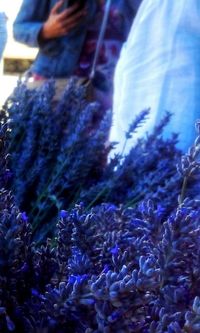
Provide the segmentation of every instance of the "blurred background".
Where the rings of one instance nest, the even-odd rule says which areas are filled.
[[[37,53],[37,49],[28,47],[22,44],[15,42],[13,38],[12,29],[13,22],[20,8],[22,0],[3,0],[3,8],[8,18],[7,28],[8,30],[8,40],[0,66],[0,105],[2,105],[5,100],[13,90],[16,85],[19,76],[23,74],[30,65]]]

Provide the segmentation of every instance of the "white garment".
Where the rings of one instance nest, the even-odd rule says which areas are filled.
[[[134,139],[143,135],[147,132],[151,132],[153,128],[163,116],[166,110],[174,113],[170,123],[165,130],[164,136],[167,137],[173,132],[180,133],[179,138],[180,140],[179,147],[185,150],[191,145],[195,137],[195,132],[194,125],[197,118],[200,117],[200,0],[144,0],[134,21],[127,41],[122,49],[119,61],[116,68],[114,83],[113,126],[111,130],[110,141],[120,141],[115,152],[121,153],[124,142],[124,135],[133,119],[140,111],[150,107],[151,111],[149,118],[132,140],[130,140],[126,147],[126,153],[129,151],[133,144]]]

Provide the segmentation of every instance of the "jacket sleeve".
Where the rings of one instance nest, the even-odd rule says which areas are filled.
[[[87,0],[89,10],[86,22],[83,26],[73,30],[65,37],[59,38],[55,38],[45,41],[39,41],[39,34],[42,27],[48,16],[51,9],[55,3],[59,0],[23,0],[22,5],[13,25],[13,34],[16,41],[23,43],[31,47],[39,47],[40,51],[49,56],[55,56],[60,53],[63,49],[63,39],[67,39],[70,45],[72,43],[71,41],[78,33],[84,35],[86,34],[86,30],[91,18],[93,18],[95,14],[96,10],[96,1],[92,0]]]
[[[21,7],[13,25],[13,34],[16,41],[23,43],[31,47],[38,47],[39,43],[38,39],[39,33],[46,18],[46,14],[48,11],[48,1],[46,0],[43,1],[39,0],[23,0]]]

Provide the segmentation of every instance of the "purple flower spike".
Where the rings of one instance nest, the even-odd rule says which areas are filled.
[[[21,218],[24,222],[28,222],[28,218],[26,212],[22,212],[24,213],[21,213]]]
[[[110,253],[114,255],[118,255],[119,251],[119,249],[117,245],[115,247],[110,250]]]
[[[68,215],[67,211],[63,210],[61,210],[60,213],[60,217],[62,218],[66,218]]]

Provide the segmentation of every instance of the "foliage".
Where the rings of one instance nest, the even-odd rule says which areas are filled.
[[[166,141],[162,141],[161,132],[167,117],[153,135],[139,141],[127,157],[122,160],[118,157],[107,166],[103,162],[98,173],[99,188],[102,188],[104,176],[106,187],[111,183],[109,200],[124,203],[124,205],[116,205],[111,202],[86,209],[80,202],[73,208],[69,208],[73,201],[66,201],[68,210],[61,209],[56,227],[55,238],[47,238],[42,245],[34,242],[34,225],[25,212],[19,210],[9,189],[11,173],[8,168],[7,144],[11,137],[10,150],[15,155],[13,145],[21,138],[15,158],[19,158],[27,166],[16,164],[16,170],[24,170],[24,192],[28,179],[28,169],[32,173],[32,163],[40,157],[44,164],[44,151],[39,149],[35,158],[30,157],[35,154],[39,136],[46,143],[41,146],[53,149],[52,160],[61,154],[54,141],[47,143],[47,134],[35,133],[39,121],[38,114],[43,98],[46,98],[46,109],[46,121],[48,121],[47,113],[50,96],[46,97],[46,88],[51,93],[53,86],[45,87],[44,97],[40,92],[40,101],[37,92],[29,92],[22,85],[18,89],[20,100],[15,95],[5,108],[1,115],[0,134],[0,269],[0,332],[43,333],[125,333],[198,333],[200,329],[200,226],[199,222],[200,204],[198,200],[200,140],[200,127],[197,122],[198,136],[193,146],[185,156],[178,162],[179,153],[174,146],[176,138]],[[133,194],[129,195],[132,181],[137,192],[146,191],[137,201],[139,205],[130,207],[128,200],[134,198]],[[20,112],[22,105],[28,109],[21,114],[13,115],[13,123],[9,124],[5,123],[7,110]],[[26,120],[15,127],[14,123],[18,116],[30,120],[30,133],[24,138]],[[77,181],[80,171],[77,167],[73,182]],[[178,176],[174,176],[175,163],[178,163]],[[95,136],[91,127],[86,136]],[[91,182],[87,187],[92,191],[95,187]],[[32,112],[33,120],[29,119],[28,110]],[[36,178],[41,182],[45,174],[46,168],[43,176]],[[82,188],[80,195],[87,198]],[[30,143],[32,148],[28,149],[25,143]],[[103,144],[105,137],[97,142]],[[105,149],[103,145],[102,156],[104,157]],[[63,149],[62,162],[66,153]],[[23,150],[18,150],[24,142]],[[179,192],[178,200],[174,199]],[[75,155],[80,157],[78,150]],[[74,171],[68,168],[68,173]],[[131,131],[136,129],[133,125]]]
[[[99,179],[102,173],[102,169],[105,164],[108,151],[104,146],[107,139],[111,121],[111,111],[103,115],[97,103],[88,103],[85,97],[85,89],[80,86],[76,86],[76,82],[71,81],[59,102],[55,101],[55,88],[53,82],[49,82],[38,90],[28,90],[25,86],[20,84],[8,103],[8,109],[10,126],[9,151],[12,157],[13,185],[13,189],[16,200],[21,209],[26,211],[32,222],[34,230],[39,228],[43,235],[55,225],[56,214],[63,206],[68,207],[76,201],[82,188],[88,187]],[[48,220],[48,226],[43,224]]]
[[[94,204],[98,202],[111,202],[117,204],[123,203],[126,206],[134,205],[142,200],[154,199],[157,203],[162,202],[167,211],[172,211],[177,203],[177,199],[181,186],[181,177],[176,171],[176,167],[179,162],[181,154],[176,147],[177,139],[177,135],[173,134],[171,138],[167,140],[163,140],[162,135],[162,131],[164,127],[170,120],[170,114],[166,112],[166,115],[160,124],[155,128],[153,133],[137,141],[127,156],[120,158],[116,166],[115,159],[111,160],[100,181],[95,185],[86,191],[82,191],[81,196],[82,201]],[[130,126],[131,131],[137,130],[137,128]],[[146,114],[141,113],[142,119]],[[127,139],[131,135],[127,132]]]
[[[61,209],[71,207],[78,202],[84,202],[87,208],[105,202],[109,202],[117,204],[123,203],[125,206],[134,205],[144,199],[153,198],[156,202],[162,201],[166,211],[172,211],[176,207],[178,193],[180,192],[181,178],[176,172],[176,165],[180,158],[180,153],[175,146],[178,137],[174,134],[170,140],[162,140],[162,130],[171,117],[168,113],[158,127],[156,127],[153,134],[140,139],[127,156],[117,156],[106,163],[108,153],[113,148],[114,144],[107,145],[108,135],[111,124],[111,112],[104,113],[96,103],[88,103],[83,87],[77,86],[76,81],[72,80],[59,102],[55,102],[55,90],[53,82],[49,82],[39,90],[28,90],[24,85],[20,84],[11,98],[7,107],[10,127],[9,150],[11,157],[13,177],[13,190],[16,201],[21,210],[27,212],[37,239],[42,239],[53,230],[56,223],[56,217]],[[130,139],[134,133],[148,115],[149,110],[145,110],[134,121],[130,126],[130,130],[126,135],[126,139]]]
[[[155,207],[150,200],[142,204],[137,214],[131,208],[123,210],[112,205],[105,204],[92,209],[89,213],[85,213],[81,205],[74,208],[71,212],[63,211],[57,226],[56,239],[53,244],[49,238],[45,244],[40,246],[31,242],[31,226],[25,214],[20,212],[11,204],[10,209],[1,213],[0,236],[0,250],[1,254],[0,269],[0,293],[1,297],[0,314],[0,332],[82,332],[86,333],[123,332],[152,332],[156,333],[199,332],[200,324],[199,310],[200,298],[200,260],[199,243],[200,239],[199,216],[200,208],[196,209],[184,204],[180,205],[175,212],[164,222],[162,209]]]
[[[7,118],[6,113],[6,107],[5,105],[0,112],[0,191],[2,191],[6,187],[8,188],[11,178],[11,173],[8,165],[9,163],[9,155],[7,154],[8,150],[8,125],[6,122]]]

